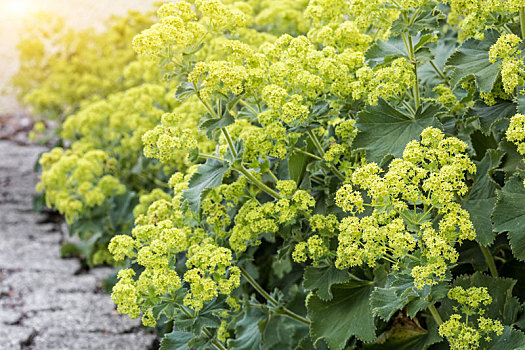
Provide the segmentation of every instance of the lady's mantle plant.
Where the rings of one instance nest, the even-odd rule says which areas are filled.
[[[134,127],[148,127],[115,145],[100,144],[87,153],[77,154],[83,142],[69,150],[57,163],[59,149],[44,157],[43,187],[72,170],[70,163],[80,162],[97,173],[85,179],[74,171],[60,188],[49,187],[51,204],[74,216],[124,192],[117,177],[124,179],[129,166],[113,173],[108,148],[115,160],[141,137],[144,154],[158,163],[144,171],[159,184],[169,172],[169,188],[144,194],[134,212],[136,224],[130,233],[113,236],[108,248],[115,260],[131,263],[120,271],[112,296],[120,312],[142,319],[144,325],[165,327],[162,349],[210,348],[223,349],[355,349],[525,349],[523,310],[525,291],[520,276],[525,258],[525,190],[522,171],[525,140],[524,74],[525,2],[512,0],[446,1],[419,0],[329,1],[239,1],[195,0],[164,3],[158,11],[158,22],[134,37],[133,46],[141,61],[163,73],[165,91],[175,90],[173,99],[165,94],[149,102]],[[154,103],[158,98],[166,108],[157,109]],[[141,96],[154,96],[142,89]]]

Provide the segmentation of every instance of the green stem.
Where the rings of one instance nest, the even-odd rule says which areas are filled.
[[[268,172],[275,182],[277,183],[279,180],[273,172],[269,169],[268,168]]]
[[[410,59],[412,60],[414,65],[415,83],[413,88],[414,94],[415,106],[415,110],[417,111],[420,105],[419,83],[418,82],[417,63],[414,50],[412,38],[411,36],[408,36],[408,40],[409,50]]]
[[[225,162],[227,161],[223,158],[217,156],[201,153],[199,153],[199,157],[202,158],[209,159],[213,159]]]
[[[483,245],[479,244],[480,248],[489,267],[490,272],[493,277],[499,277],[499,276],[495,262],[493,257],[489,249]]]
[[[237,152],[234,146],[233,141],[226,127],[224,127],[220,129],[222,132],[234,157],[235,159],[237,156]],[[200,94],[197,92],[196,94],[198,98],[210,114],[211,115],[216,119],[220,119],[218,115],[217,114],[209,104],[201,98]],[[195,83],[193,83],[195,90],[197,90],[197,87]]]
[[[212,339],[212,343],[217,349],[222,350],[227,350],[227,349],[221,342],[216,339]],[[209,339],[211,339],[213,338],[213,334],[206,328],[203,328],[202,330],[202,334]],[[182,307],[178,308],[188,317],[190,318],[194,318],[194,316],[192,315],[186,310]]]
[[[237,150],[235,149],[233,141],[227,129],[227,127],[224,127],[220,129],[222,132],[226,140],[234,158],[238,157],[237,156]]]
[[[431,314],[438,325],[441,325],[443,322],[437,310],[434,305],[434,303],[427,308]]]
[[[324,182],[324,180],[314,175],[310,175],[310,178],[320,183],[321,184],[325,183]]]
[[[521,37],[523,39],[525,39],[525,7],[521,7],[523,8],[520,8],[520,19]]]
[[[320,153],[323,158],[325,154],[325,153],[321,144],[314,132],[312,130],[308,130],[308,132],[307,132],[319,153]],[[339,179],[343,181],[345,180],[345,176],[336,168],[332,165],[330,165],[330,168]]]
[[[281,199],[281,195],[266,185],[258,179],[246,169],[243,165],[240,165],[234,168],[234,169],[240,172],[245,176],[255,185],[260,189],[273,197],[277,199]]]
[[[311,157],[318,160],[323,160],[322,158],[309,152],[308,152],[296,147],[294,147],[294,150],[298,152],[302,153]]]
[[[240,99],[239,98],[239,102],[250,110],[251,110],[253,114],[257,116],[258,114],[258,112],[251,106],[246,102],[244,100]]]
[[[240,267],[241,273],[243,276],[255,290],[265,298],[269,302],[276,306],[278,305],[278,301],[274,298],[260,286],[256,280],[242,267]],[[310,326],[311,321],[303,316],[297,314],[282,305],[279,309],[280,313],[297,321],[305,324]]]
[[[439,69],[433,60],[430,60],[430,63],[433,68],[440,77],[448,83],[448,79],[444,73]]]
[[[317,137],[313,132],[312,130],[308,130],[308,132],[307,132],[319,153],[322,155],[320,156],[324,156],[325,154],[324,150],[320,142]]]

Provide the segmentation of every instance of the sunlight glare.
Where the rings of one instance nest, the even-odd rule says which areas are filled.
[[[27,16],[29,13],[34,12],[33,1],[31,0],[0,0],[0,11],[2,11],[4,16],[10,19],[20,19]]]

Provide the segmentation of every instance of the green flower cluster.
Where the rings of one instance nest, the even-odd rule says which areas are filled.
[[[525,155],[525,115],[521,114],[515,114],[510,120],[510,124],[506,132],[507,139],[517,145],[517,150],[521,155]]]
[[[517,86],[523,84],[523,77],[525,74],[523,59],[521,56],[521,50],[517,49],[522,40],[514,34],[502,34],[494,45],[491,46],[489,53],[489,60],[493,63],[499,60],[502,60],[500,67],[501,69],[501,77],[504,91],[508,94],[512,93]]]
[[[46,205],[55,207],[59,212],[65,215],[66,220],[70,223],[80,215],[86,212],[90,208],[100,205],[108,198],[122,193],[126,190],[124,185],[120,183],[119,179],[111,175],[117,163],[115,159],[109,157],[107,153],[100,150],[92,150],[85,153],[79,153],[71,150],[65,151],[61,148],[54,148],[51,152],[44,154],[39,161],[44,171],[40,182],[36,188],[40,191],[46,190]]]
[[[137,85],[150,79],[141,80],[142,74],[136,75],[131,79],[123,79],[125,75],[122,68],[135,61],[135,55],[129,43],[134,36],[153,23],[152,13],[143,14],[136,11],[131,11],[124,17],[112,16],[106,24],[106,30],[98,32],[93,29],[78,30],[67,28],[63,19],[51,13],[38,13],[28,21],[21,40],[18,45],[20,64],[20,69],[12,79],[12,84],[17,91],[20,101],[32,109],[35,114],[61,121],[69,114],[76,112],[82,103],[93,102],[114,93]],[[150,66],[149,71],[159,69],[155,66]]]
[[[417,250],[423,254],[412,271],[416,287],[422,288],[426,285],[432,285],[445,278],[448,264],[457,262],[458,254],[454,247],[466,240],[473,240],[476,236],[469,214],[457,201],[457,198],[466,194],[468,189],[464,174],[474,174],[477,168],[465,153],[467,145],[458,139],[444,136],[442,132],[434,128],[426,128],[421,134],[421,141],[411,141],[405,148],[402,159],[394,159],[390,164],[386,173],[375,163],[370,163],[355,170],[348,182],[337,191],[336,202],[343,210],[354,214],[340,221],[336,265],[340,269],[366,264],[375,267],[380,259],[393,263],[396,269],[405,264],[408,257],[415,258],[410,255]],[[372,213],[360,218],[356,214],[364,212],[365,206],[372,208]],[[366,204],[363,196],[364,192],[371,201]]]
[[[155,318],[151,317],[151,309],[159,296],[175,295],[185,282],[190,288],[184,299],[184,304],[195,310],[200,310],[204,304],[215,298],[220,294],[228,295],[240,284],[240,270],[232,264],[232,250],[220,246],[200,228],[192,228],[186,224],[184,214],[180,212],[181,191],[185,186],[185,180],[177,173],[171,182],[176,193],[172,198],[162,193],[153,193],[147,197],[142,196],[142,206],[156,197],[162,197],[149,206],[146,213],[136,208],[136,225],[130,236],[121,234],[113,237],[109,245],[109,250],[117,261],[131,258],[146,269],[136,279],[132,278],[136,273],[129,269],[119,271],[119,281],[113,289],[112,297],[118,307],[119,312],[128,314],[131,318],[137,318],[143,312],[142,320],[144,324],[150,326],[155,324]],[[186,271],[180,278],[175,269],[180,252],[185,252],[185,261]]]
[[[452,350],[467,350],[480,348],[480,340],[483,339],[488,342],[492,339],[489,335],[493,333],[499,336],[503,331],[503,326],[500,321],[481,316],[485,313],[483,307],[492,304],[492,298],[485,287],[471,287],[465,290],[461,287],[454,287],[448,293],[449,299],[457,301],[461,309],[461,313],[465,316],[464,321],[462,315],[458,314],[452,314],[448,320],[439,326],[439,334],[445,337],[449,340]]]
[[[458,27],[461,40],[472,37],[479,39],[483,39],[485,31],[498,23],[498,14],[502,15],[511,16],[520,10],[525,4],[522,0],[482,0],[478,1],[466,0],[447,0],[443,3],[451,5],[451,11],[448,17],[448,23]]]

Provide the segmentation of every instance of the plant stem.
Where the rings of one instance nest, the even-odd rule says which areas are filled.
[[[254,278],[242,267],[240,267],[241,273],[243,276],[256,291],[260,294],[268,301],[276,306],[278,305],[278,301],[274,298],[260,286]],[[295,313],[284,306],[279,306],[279,310],[282,314],[306,325],[310,325],[311,321],[304,317]]]
[[[224,136],[227,142],[231,152],[234,158],[238,157],[237,156],[237,152],[234,146],[233,141],[227,129],[227,127],[224,127],[220,129]]]
[[[315,159],[319,160],[323,160],[322,158],[309,152],[308,152],[296,147],[294,147],[294,150],[300,153],[302,153]]]
[[[480,248],[489,267],[490,272],[493,277],[499,277],[499,276],[495,262],[493,257],[489,249],[483,245],[479,244]]]
[[[438,325],[441,325],[443,322],[437,310],[434,305],[434,303],[427,308],[431,314]]]
[[[226,127],[224,127],[220,129],[222,132],[234,157],[235,158],[237,157],[237,153],[230,135]],[[211,115],[216,119],[220,119],[220,118],[210,105],[205,101],[201,98],[200,94],[197,92],[196,94],[198,98],[205,107],[210,114]],[[197,91],[197,87],[194,82],[195,91],[196,89]]]
[[[319,153],[320,153],[323,158],[325,154],[325,153],[320,142],[315,134],[312,130],[308,130],[308,132],[307,132]],[[343,181],[345,180],[345,176],[336,168],[332,165],[330,165],[330,168],[339,179]]]
[[[234,168],[234,169],[240,172],[245,176],[255,185],[260,189],[273,197],[277,199],[281,199],[281,195],[269,187],[258,179],[246,169],[243,165],[240,165]]]
[[[430,63],[433,68],[440,77],[448,83],[448,79],[444,73],[439,69],[433,60],[430,60]]]
[[[269,169],[268,172],[275,182],[277,183],[279,180],[273,172]]]
[[[409,34],[407,42],[409,46],[409,54],[410,58],[413,62],[414,66],[415,82],[413,89],[414,93],[415,106],[415,110],[417,111],[420,105],[420,100],[419,85],[418,81],[417,64],[413,44],[412,38]]]
[[[221,161],[226,162],[226,160],[220,157],[208,154],[200,153],[199,152],[199,157],[202,158],[209,159],[213,159]]]
[[[227,350],[227,349],[221,342],[216,339],[213,339],[212,342],[212,343],[217,349],[222,350]],[[213,335],[207,328],[203,328],[201,333],[209,339],[212,339],[213,337]],[[182,307],[179,307],[179,308],[187,317],[194,318],[194,316],[192,315],[186,310]]]
[[[246,102],[244,100],[240,99],[239,98],[239,102],[246,107],[256,116],[258,115],[258,112]]]
[[[525,39],[525,7],[521,7],[523,8],[520,8],[520,20],[521,38],[524,39]]]
[[[222,350],[227,350],[227,348],[220,342],[216,339],[214,339],[213,338],[212,343],[217,349]],[[204,328],[203,327],[202,333],[204,333],[206,337],[208,337],[210,340],[213,336],[213,335],[208,329]]]

